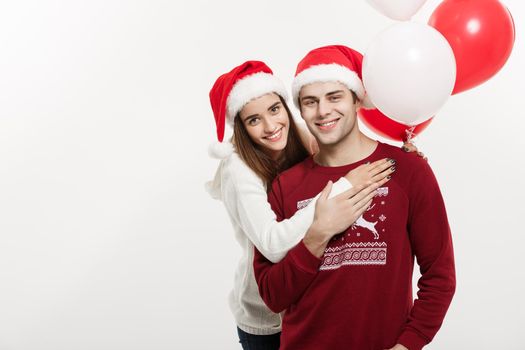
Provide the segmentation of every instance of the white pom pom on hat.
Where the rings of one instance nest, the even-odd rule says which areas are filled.
[[[210,144],[208,148],[208,153],[210,157],[218,159],[224,159],[230,156],[234,151],[234,147],[232,143],[230,142],[221,142],[215,141]]]

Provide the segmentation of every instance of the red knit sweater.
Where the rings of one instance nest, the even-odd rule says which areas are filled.
[[[309,252],[302,242],[292,249],[280,263],[273,264],[255,249],[254,268],[260,294],[269,308],[276,312],[284,311],[280,349],[320,350],[324,349],[385,350],[400,342],[410,350],[418,350],[431,341],[441,325],[455,291],[455,275],[452,242],[444,203],[436,180],[427,162],[414,154],[406,153],[390,145],[379,143],[375,151],[368,157],[356,163],[338,167],[321,167],[310,158],[281,174],[274,182],[268,199],[279,220],[290,217],[320,191],[330,179],[334,181],[362,163],[388,157],[396,160],[396,171],[391,180],[382,187],[368,210],[354,225],[335,237],[328,245],[321,260]],[[412,299],[412,280],[414,257],[416,257],[422,276],[418,282],[417,299]]]

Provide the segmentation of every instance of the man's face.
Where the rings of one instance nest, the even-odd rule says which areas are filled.
[[[311,132],[317,140],[320,145],[334,145],[338,143],[346,137],[355,129],[357,132],[356,119],[356,106],[351,91],[344,84],[337,82],[318,82],[302,86],[299,95],[299,99],[301,114]]]

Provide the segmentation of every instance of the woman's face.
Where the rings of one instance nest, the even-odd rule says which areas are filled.
[[[256,144],[260,145],[265,152],[275,159],[279,156],[282,151],[286,147],[289,128],[289,120],[287,112],[278,95],[274,93],[269,93],[253,100],[246,104],[240,112],[239,116],[250,137]]]

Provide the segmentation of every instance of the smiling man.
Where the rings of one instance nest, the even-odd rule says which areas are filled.
[[[274,182],[269,195],[269,201],[279,220],[289,218],[321,190],[329,180],[333,181],[361,164],[386,157],[395,159],[396,173],[386,186],[379,188],[373,202],[368,209],[353,225],[330,240],[314,240],[306,238],[290,251],[280,263],[273,264],[256,250],[254,262],[255,275],[262,298],[275,313],[284,311],[280,349],[345,349],[366,350],[401,349],[418,350],[431,341],[441,326],[455,290],[455,277],[452,241],[445,208],[438,184],[427,162],[414,154],[408,154],[395,147],[370,139],[359,130],[356,110],[362,106],[370,106],[361,79],[362,54],[343,46],[327,46],[312,51],[299,63],[292,89],[293,97],[309,129],[319,143],[319,153],[281,174]],[[415,301],[412,295],[412,278],[415,257],[422,275],[418,283],[419,290]],[[324,237],[321,235],[308,235],[305,237]]]

